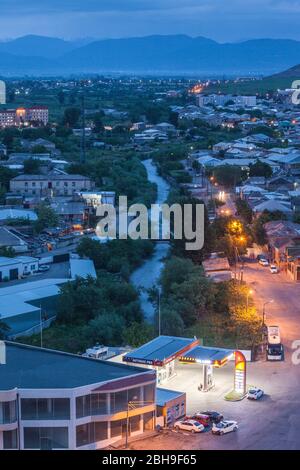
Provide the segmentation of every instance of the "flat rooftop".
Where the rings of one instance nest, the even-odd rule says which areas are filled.
[[[26,313],[41,310],[30,303],[45,298],[56,296],[60,293],[60,285],[66,283],[70,279],[54,279],[50,278],[30,282],[16,283],[18,284],[7,287],[0,287],[0,317],[4,322],[6,318]]]
[[[216,257],[212,257],[202,262],[205,270],[205,272],[218,271],[230,271],[230,266],[227,258]]]
[[[9,342],[5,342],[6,346],[6,365],[0,365],[0,390],[11,390],[15,388],[24,389],[66,389],[73,388],[100,383],[132,376],[141,373],[145,374],[149,371],[141,368],[92,359],[79,356],[58,351],[45,349]]]
[[[126,354],[123,358],[123,362],[128,362],[161,366],[165,363],[167,363],[199,344],[199,340],[195,339],[169,336],[160,336],[133,351]]]
[[[187,394],[184,392],[176,391],[167,389],[159,388],[157,386],[156,393],[156,404],[159,406],[164,406],[169,402],[180,397]]]
[[[230,358],[234,351],[229,349],[211,347],[197,346],[182,355],[179,359],[180,361],[185,362],[197,363],[220,366],[227,362],[228,359]]]
[[[91,277],[95,279],[97,278],[97,276],[95,268],[94,263],[92,260],[86,259],[75,259],[71,258],[70,261],[70,266],[71,278],[74,279],[78,276],[82,278],[86,278]]]

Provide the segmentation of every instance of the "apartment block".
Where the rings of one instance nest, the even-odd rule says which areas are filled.
[[[29,175],[25,174],[19,175],[10,181],[10,191],[13,193],[40,197],[47,196],[71,196],[75,193],[83,191],[90,191],[94,185],[90,178],[81,175],[65,174],[64,175],[53,173],[54,174],[42,175]]]

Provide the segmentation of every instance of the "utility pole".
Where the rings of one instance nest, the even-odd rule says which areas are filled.
[[[83,164],[85,163],[86,159],[86,153],[85,130],[85,101],[84,90],[82,94],[81,106],[81,110],[82,120],[81,118],[82,124],[81,141],[80,152],[80,163]]]

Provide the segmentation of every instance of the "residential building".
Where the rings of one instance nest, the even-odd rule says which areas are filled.
[[[35,123],[46,126],[49,120],[49,114],[48,107],[40,105],[41,106],[34,106],[27,108],[22,107],[11,109],[0,107],[0,127],[4,127],[19,126],[23,124],[30,123]]]
[[[155,423],[156,375],[155,371],[83,357],[56,351],[27,346],[15,343],[5,342],[2,346],[2,358],[0,364],[0,449],[43,450],[58,449],[83,450],[100,449],[125,438],[126,434],[133,437],[154,429]],[[129,407],[128,402],[138,403],[136,407]]]
[[[19,175],[10,181],[10,191],[17,194],[32,195],[40,197],[45,196],[71,196],[77,192],[91,190],[94,186],[90,178],[81,175],[65,174],[59,174],[54,173],[46,175],[29,175],[25,174]]]
[[[210,258],[204,261],[203,262],[203,267],[206,275],[210,278],[215,282],[222,282],[227,281],[232,279],[232,274],[230,266],[227,257],[221,257],[213,253]]]
[[[12,258],[6,257],[0,257],[0,282],[7,280],[14,280],[18,279],[24,275],[31,274],[38,271],[39,265],[39,259],[28,256],[20,256]]]
[[[3,226],[1,227],[0,228],[0,247],[12,248],[16,253],[23,253],[28,251],[28,245],[26,241],[24,240],[19,236],[18,236],[16,232],[12,233],[7,227]]]
[[[290,202],[286,204],[282,201],[278,201],[273,199],[269,199],[269,200],[261,202],[261,203],[253,207],[253,211],[257,214],[259,214],[265,211],[265,210],[271,212],[276,212],[278,211],[283,213],[286,215],[290,215],[292,214],[292,210]]]

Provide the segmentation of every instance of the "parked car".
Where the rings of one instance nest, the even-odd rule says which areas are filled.
[[[197,421],[193,420],[182,420],[175,422],[174,426],[176,430],[183,430],[188,431],[192,433],[196,433],[203,432],[204,430],[204,426]]]
[[[210,417],[207,415],[201,413],[197,413],[191,416],[187,416],[186,419],[189,420],[193,420],[198,422],[201,424],[205,427],[209,427],[211,423]]]
[[[38,272],[42,273],[47,271],[51,268],[50,267],[49,265],[40,265],[38,271]]]
[[[225,420],[227,421],[222,421],[218,423],[214,423],[212,429],[212,433],[218,435],[222,435],[230,432],[234,432],[237,431],[238,427],[238,425],[236,421],[229,421]]]
[[[250,400],[258,400],[263,397],[264,393],[264,391],[263,390],[256,387],[252,387],[248,390],[247,397]]]
[[[272,264],[270,266],[270,272],[273,274],[275,274],[279,272],[279,271],[276,265]]]
[[[265,267],[270,265],[269,264],[269,263],[267,259],[262,258],[259,260],[259,264]]]
[[[211,423],[218,423],[224,419],[223,415],[215,411],[202,411],[199,413],[208,416],[210,419]]]

